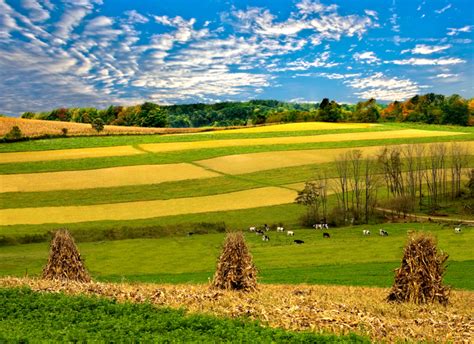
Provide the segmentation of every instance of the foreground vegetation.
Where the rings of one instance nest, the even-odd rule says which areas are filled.
[[[58,294],[40,294],[27,289],[0,289],[0,299],[3,303],[0,325],[0,341],[10,342],[47,341],[101,341],[106,340],[110,342],[137,341],[152,341],[157,343],[180,342],[248,342],[271,343],[277,342],[320,343],[365,343],[369,340],[354,335],[346,336],[324,335],[308,333],[289,332],[285,330],[261,327],[258,322],[246,320],[233,320],[201,315],[187,315],[184,310],[177,310],[166,308],[157,308],[149,304],[121,304],[113,301],[95,297],[69,296]]]

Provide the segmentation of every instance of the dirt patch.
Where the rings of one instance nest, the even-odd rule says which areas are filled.
[[[260,285],[258,291],[250,293],[211,290],[208,285],[179,285],[80,283],[11,278],[2,278],[0,282],[1,287],[30,286],[34,291],[51,292],[61,292],[74,295],[80,294],[97,295],[124,302],[144,302],[149,301],[156,305],[177,308],[185,308],[192,313],[203,313],[226,317],[243,317],[260,320],[263,325],[283,328],[288,330],[321,332],[327,331],[342,335],[353,332],[370,337],[373,341],[396,342],[441,342],[472,343],[474,332],[472,313],[474,306],[474,293],[467,291],[453,291],[449,306],[445,307],[438,305],[390,304],[384,301],[389,289],[341,286],[275,285]]]
[[[132,185],[158,184],[163,182],[207,178],[218,176],[219,174],[215,173],[191,164],[183,163],[177,164],[153,165],[126,166],[91,170],[36,173],[4,175],[0,175],[0,185],[2,185],[0,192],[29,192],[63,190],[73,190]]]
[[[149,201],[119,203],[84,206],[47,207],[29,208],[7,209],[0,210],[0,216],[3,225],[57,223],[70,223],[105,220],[122,220],[141,219],[176,215],[255,208],[283,204],[292,203],[297,195],[296,191],[275,187],[267,187],[230,193],[208,196]]]

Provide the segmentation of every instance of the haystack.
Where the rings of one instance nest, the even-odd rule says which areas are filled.
[[[42,278],[52,280],[56,279],[63,280],[69,280],[83,282],[90,282],[91,279],[82,262],[80,254],[75,244],[74,240],[68,231],[64,229],[59,229],[55,234],[51,242],[48,262],[43,269]]]
[[[448,304],[449,294],[449,288],[443,285],[442,281],[445,270],[445,263],[448,259],[448,255],[442,252],[438,253],[436,240],[433,236],[426,234],[410,235],[410,237],[404,251],[404,256],[402,262],[401,267],[395,270],[395,280],[387,300],[398,302],[411,302],[419,304],[438,302],[444,305]]]
[[[257,270],[253,263],[252,257],[245,242],[244,235],[240,232],[235,233],[228,233],[224,245],[222,253],[219,258],[216,271],[213,280],[212,285],[218,289],[237,290],[249,292],[257,289]]]

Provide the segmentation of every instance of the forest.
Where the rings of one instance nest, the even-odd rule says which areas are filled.
[[[160,105],[149,102],[132,106],[121,106],[111,105],[107,109],[85,108],[59,108],[45,112],[26,112],[22,114],[21,118],[89,123],[98,122],[109,125],[153,127],[171,127],[178,128],[212,126],[242,126],[253,124],[317,121],[330,122],[417,122],[435,124],[474,125],[474,98],[467,100],[458,95],[447,96],[430,93],[425,95],[417,95],[403,102],[396,101],[387,105],[379,103],[374,99],[359,102],[355,104],[340,104],[325,97],[320,103],[301,103],[285,102],[274,100],[254,100],[242,102],[224,102],[209,104]]]

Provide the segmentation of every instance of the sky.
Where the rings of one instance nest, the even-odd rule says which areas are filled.
[[[270,1],[174,0],[0,0],[0,114],[17,115],[27,111],[45,111],[60,107],[93,107],[104,108],[110,105],[129,105],[149,101],[161,104],[173,104],[260,99],[273,99],[298,102],[319,102],[325,97],[346,103],[373,98],[383,102],[406,99],[416,94],[437,93],[448,95],[455,93],[467,98],[474,97],[474,0],[274,0]]]

